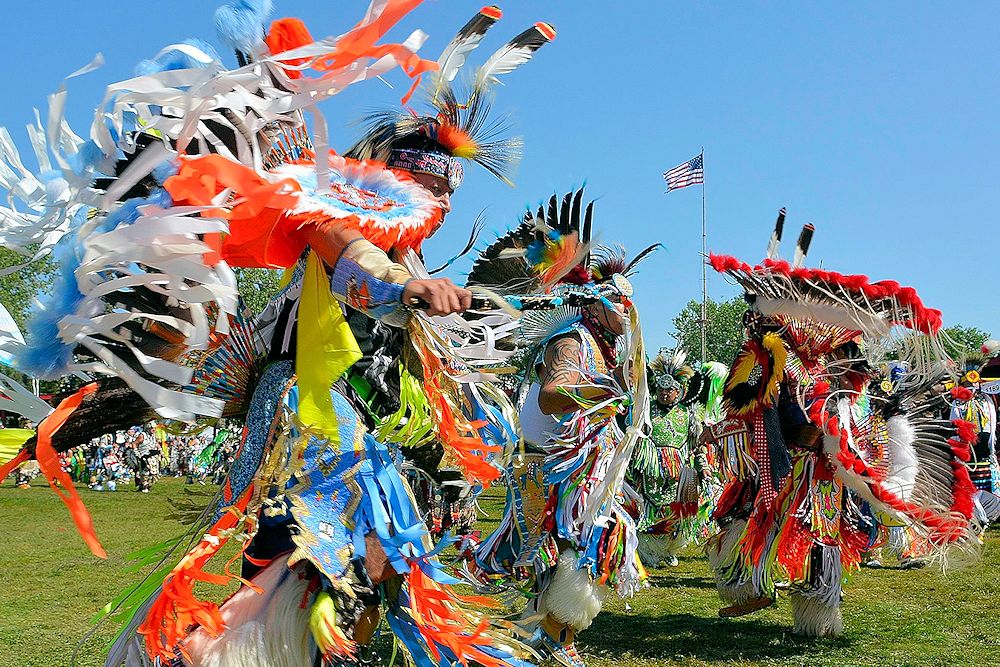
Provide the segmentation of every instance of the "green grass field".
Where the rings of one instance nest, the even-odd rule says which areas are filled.
[[[1000,532],[993,531],[981,561],[943,576],[939,570],[866,570],[853,574],[847,585],[844,606],[846,634],[839,640],[802,640],[788,633],[791,623],[788,600],[780,600],[778,607],[738,620],[721,620],[715,615],[719,605],[707,563],[695,549],[685,555],[677,568],[652,571],[651,587],[627,602],[612,598],[591,628],[580,636],[579,647],[593,667],[645,665],[671,667],[786,665],[899,667],[1000,664]],[[184,496],[184,485],[176,480],[161,481],[149,496],[123,490],[113,494],[81,491],[109,556],[106,562],[93,558],[75,532],[65,508],[40,479],[34,489],[16,490],[7,482],[0,489],[0,667],[62,667],[70,664],[70,653],[90,627],[89,618],[135,577],[125,556],[137,549],[157,543],[181,532],[168,499]],[[78,664],[82,667],[101,665],[101,650],[114,631],[108,626],[82,647]]]

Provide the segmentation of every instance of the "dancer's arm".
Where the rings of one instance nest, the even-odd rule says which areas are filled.
[[[448,278],[434,279],[414,279],[403,266],[392,261],[387,254],[369,242],[356,230],[337,225],[311,226],[304,227],[302,232],[307,242],[334,271],[334,285],[343,288],[353,280],[365,279],[385,297],[394,300],[394,306],[413,303],[415,299],[428,304],[428,315],[444,315],[463,312],[471,306],[471,292],[456,286]],[[378,312],[370,312],[375,318],[383,315]]]
[[[565,335],[551,341],[546,348],[540,373],[541,384],[538,401],[540,410],[546,415],[560,415],[576,411],[579,407],[578,402],[559,389],[581,384],[580,362],[581,342],[576,335]]]

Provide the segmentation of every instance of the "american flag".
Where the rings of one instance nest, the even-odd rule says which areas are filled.
[[[704,183],[703,153],[668,171],[663,175],[667,185],[667,192],[693,185]]]

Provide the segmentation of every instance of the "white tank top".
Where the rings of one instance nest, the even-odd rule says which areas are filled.
[[[521,426],[527,443],[540,446],[546,443],[557,422],[553,416],[542,413],[538,404],[538,400],[540,388],[539,384],[534,383],[530,388],[520,414]]]

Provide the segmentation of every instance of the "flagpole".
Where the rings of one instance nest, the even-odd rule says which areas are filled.
[[[702,167],[702,277],[703,295],[701,309],[701,362],[704,363],[708,361],[707,356],[707,339],[706,335],[707,321],[707,301],[708,297],[707,288],[707,235],[706,212],[706,193],[705,178],[704,149],[703,146],[701,151]]]

